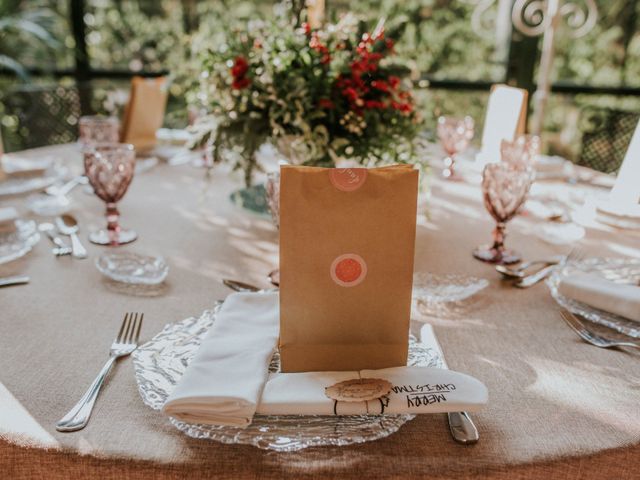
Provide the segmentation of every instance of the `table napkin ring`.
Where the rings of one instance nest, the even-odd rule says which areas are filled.
[[[334,401],[334,414],[337,414],[337,408],[338,402],[366,402],[376,400],[380,400],[383,412],[386,402],[383,402],[383,397],[385,397],[391,392],[392,384],[388,381],[383,379],[369,378],[360,378],[358,379],[353,379],[340,382],[325,388],[325,395]]]

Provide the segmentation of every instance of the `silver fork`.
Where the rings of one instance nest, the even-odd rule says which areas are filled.
[[[617,341],[605,338],[591,331],[572,313],[566,310],[562,310],[560,313],[564,321],[585,341],[595,346],[602,348],[627,347],[636,348],[640,349],[640,343],[632,342]]]
[[[563,267],[565,265],[571,262],[579,262],[585,258],[585,254],[580,248],[573,248],[565,259],[556,265],[550,265],[542,269],[515,282],[513,285],[519,288],[527,288],[532,286],[543,280],[552,273],[554,269]]]
[[[63,432],[77,431],[85,427],[89,420],[94,405],[104,381],[116,360],[129,355],[136,349],[144,314],[132,313],[126,313],[118,334],[110,348],[109,358],[96,378],[86,392],[78,402],[56,425],[57,430]]]

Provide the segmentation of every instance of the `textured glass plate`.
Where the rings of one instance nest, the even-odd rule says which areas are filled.
[[[0,196],[5,196],[18,195],[45,189],[46,187],[50,186],[60,179],[63,178],[66,173],[66,168],[59,166],[53,166],[47,170],[43,176],[10,178],[0,182]]]
[[[164,281],[168,274],[169,268],[165,261],[162,257],[157,257],[142,255],[131,252],[119,252],[115,253],[106,253],[97,258],[96,263],[97,269],[104,275],[113,280],[124,283],[133,284],[156,285]]]
[[[385,437],[395,432],[406,422],[413,419],[415,415],[361,416],[270,416],[256,415],[251,425],[245,429],[231,427],[189,424],[170,418],[172,424],[187,435],[194,438],[207,439],[229,444],[248,444],[259,448],[280,451],[295,451],[314,446],[341,446],[370,441]],[[135,374],[141,396],[145,404],[156,410],[160,410],[186,369],[202,340],[215,320],[220,303],[212,310],[207,310],[198,318],[193,317],[167,326],[150,341],[138,348],[133,354]],[[419,343],[411,337],[408,364],[444,368],[441,358],[435,350]],[[270,371],[279,371],[279,358],[277,354],[272,359]]]
[[[578,271],[598,274],[611,281],[626,284],[638,284],[640,280],[640,259],[591,258],[580,262],[572,262],[566,265],[561,269],[556,269],[546,282],[554,299],[562,306],[573,313],[581,315],[593,322],[607,326],[627,335],[640,338],[640,324],[611,313],[596,309],[590,306],[561,295],[558,290],[562,277],[573,274]]]
[[[488,280],[459,274],[449,274],[439,275],[423,272],[414,274],[413,291],[413,297],[416,301],[425,303],[450,302],[456,302],[464,300],[474,295],[489,285]]]
[[[15,220],[16,230],[12,232],[0,233],[0,264],[6,263],[14,260],[26,255],[39,240],[40,236],[37,230],[36,222],[31,220],[19,220]]]

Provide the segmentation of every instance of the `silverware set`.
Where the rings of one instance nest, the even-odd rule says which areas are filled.
[[[68,432],[80,430],[86,426],[90,417],[96,400],[102,386],[114,363],[119,359],[130,355],[137,347],[144,314],[142,313],[126,313],[118,333],[110,348],[109,358],[96,378],[85,393],[78,402],[56,425],[57,430],[63,432]]]
[[[39,231],[47,235],[54,245],[52,252],[55,256],[62,256],[71,255],[75,258],[80,259],[84,259],[88,257],[87,252],[77,235],[79,228],[76,220],[72,215],[66,214],[55,219],[55,225],[47,222],[43,223],[38,226]],[[57,233],[70,237],[71,241],[70,247]]]
[[[52,185],[48,187],[44,190],[44,193],[51,196],[65,196],[71,192],[76,186],[80,185],[84,185],[88,184],[88,179],[85,175],[80,175],[73,178],[65,183],[61,185]]]
[[[497,265],[494,269],[508,279],[513,280],[512,285],[518,288],[528,288],[547,278],[559,265],[564,265],[571,262],[579,262],[584,259],[585,255],[582,250],[575,248],[566,256],[554,257],[546,259],[525,262],[517,266],[513,267],[502,265]]]

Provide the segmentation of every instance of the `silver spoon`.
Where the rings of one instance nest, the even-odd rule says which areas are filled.
[[[87,258],[87,252],[77,235],[79,228],[76,219],[71,215],[65,214],[56,218],[56,225],[58,229],[62,234],[70,236],[72,245],[72,254],[74,258],[82,259]]]
[[[65,196],[73,190],[76,186],[81,185],[85,185],[88,183],[88,179],[85,175],[81,175],[73,178],[63,185],[61,186],[51,186],[45,189],[45,194],[53,196]]]
[[[537,260],[525,262],[515,267],[510,267],[503,265],[496,265],[495,269],[504,276],[510,278],[516,279],[520,279],[524,278],[527,274],[527,270],[531,267],[535,265],[542,265],[541,269],[550,265],[554,265],[562,261],[562,258],[548,258],[550,259]]]
[[[56,227],[50,223],[47,222],[39,224],[38,229],[41,232],[45,233],[52,243],[57,247],[51,250],[57,256],[71,255],[72,249],[57,235],[55,233]]]

